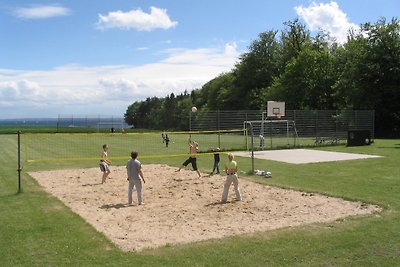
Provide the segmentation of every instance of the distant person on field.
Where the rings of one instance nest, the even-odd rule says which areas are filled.
[[[163,144],[164,143],[166,139],[165,140],[165,136],[164,133],[160,134],[162,135]]]
[[[167,133],[166,135],[165,133],[165,141],[166,147],[168,147],[170,140]]]
[[[265,139],[263,135],[261,134],[259,135],[260,143],[260,148],[263,149],[264,149]]]
[[[99,166],[100,166],[100,170],[101,170],[103,174],[102,177],[102,184],[106,182],[106,179],[108,175],[109,175],[111,171],[110,170],[109,165],[111,165],[111,161],[108,158],[108,148],[109,148],[107,144],[104,144],[102,148],[104,148],[103,149]]]
[[[142,181],[145,183],[145,179],[144,178],[140,161],[137,160],[138,152],[136,151],[132,151],[131,154],[131,159],[128,161],[126,166],[127,170],[127,180],[129,181],[128,190],[128,202],[131,206],[132,202],[132,196],[133,188],[136,187],[138,203],[138,205],[140,205],[144,204],[143,200]]]
[[[225,171],[227,175],[226,181],[225,182],[223,191],[222,196],[221,203],[226,203],[230,186],[233,183],[237,201],[241,201],[242,199],[239,188],[238,181],[238,174],[237,176],[238,168],[237,163],[234,159],[234,155],[231,153],[229,153],[228,156],[229,161],[226,163],[225,167]]]
[[[184,167],[185,167],[190,163],[192,164],[193,170],[197,172],[198,176],[201,177],[201,175],[197,167],[197,162],[196,155],[199,151],[199,144],[196,142],[191,140],[191,138],[189,138],[188,143],[190,152],[190,156],[189,157],[182,165],[177,171],[178,172]]]
[[[219,174],[220,172],[219,168],[220,158],[220,148],[216,147],[218,148],[213,149],[214,161],[213,169],[211,173],[212,175],[216,169],[216,174]]]

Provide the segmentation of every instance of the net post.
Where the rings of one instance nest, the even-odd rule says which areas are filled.
[[[192,112],[189,112],[189,138],[191,139],[192,124],[192,114],[191,116]]]
[[[251,139],[251,153],[252,169],[252,174],[254,174],[254,135],[253,126],[251,122],[248,122],[250,127]]]
[[[18,162],[18,170],[17,168],[18,174],[18,193],[21,193],[22,191],[21,174],[22,169],[21,166],[21,158],[20,154],[21,149],[20,142],[21,131],[19,131],[17,132],[18,140],[18,158],[17,156]]]

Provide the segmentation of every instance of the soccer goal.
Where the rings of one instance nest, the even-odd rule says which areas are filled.
[[[261,150],[285,147],[291,147],[296,145],[296,139],[298,135],[295,122],[294,120],[285,119],[285,102],[268,101],[267,106],[267,112],[262,112],[261,120],[256,120],[244,121],[244,128],[252,142],[248,142],[251,146],[247,146],[248,150]]]
[[[256,150],[261,150],[278,148],[283,147],[292,147],[296,145],[296,139],[298,136],[295,123],[293,120],[255,120],[251,121],[245,121],[244,124],[245,131],[248,135],[248,139],[253,138],[254,148]],[[250,149],[249,142],[247,148]]]

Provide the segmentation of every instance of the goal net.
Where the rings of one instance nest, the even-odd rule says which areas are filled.
[[[293,120],[285,120],[274,119],[270,120],[262,120],[244,121],[244,127],[248,136],[248,140],[247,149],[262,150],[279,148],[292,147],[296,146],[296,139],[298,136],[295,123]]]

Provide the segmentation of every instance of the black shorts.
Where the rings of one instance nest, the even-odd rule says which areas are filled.
[[[183,163],[183,167],[184,165],[185,167],[190,163],[192,164],[193,170],[197,171],[197,159],[192,157],[190,157]]]

